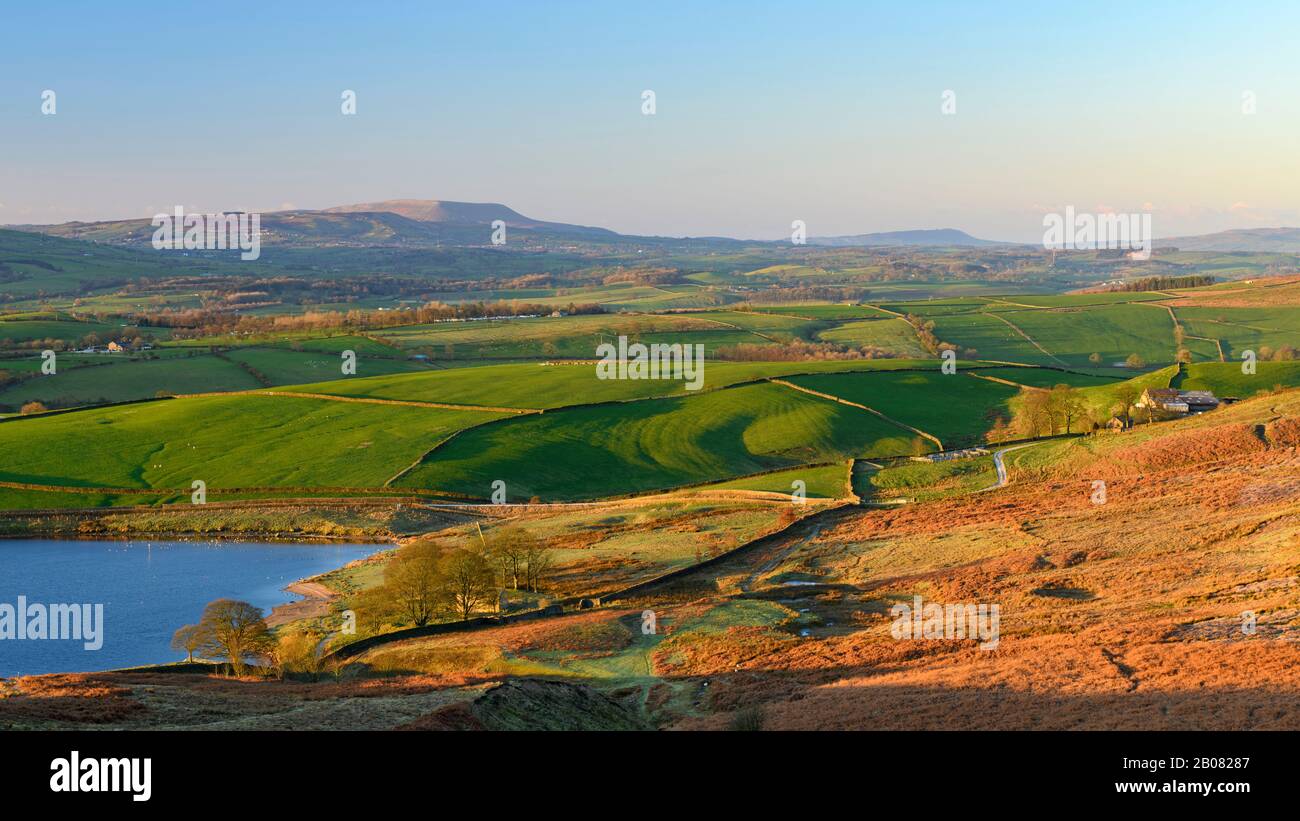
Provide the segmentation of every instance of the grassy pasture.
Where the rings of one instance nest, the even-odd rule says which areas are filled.
[[[617,336],[624,335],[631,341],[663,341],[704,344],[710,353],[719,346],[745,342],[760,343],[766,341],[761,337],[695,318],[691,315],[610,315],[606,314],[439,323],[388,329],[379,333],[382,338],[405,350],[425,350],[438,359],[463,358],[546,358],[551,356],[570,358],[594,358],[601,342],[617,342]]]
[[[465,432],[438,449],[397,484],[404,487],[435,488],[487,497],[493,480],[505,480],[511,500],[525,500],[536,495],[544,501],[593,498],[727,478],[802,463],[911,452],[928,448],[919,438],[861,410],[770,384],[744,386],[690,397],[572,409],[515,419]]]
[[[979,441],[990,424],[985,414],[1006,410],[1009,401],[1017,392],[1016,388],[991,381],[972,378],[963,374],[944,375],[936,370],[931,372],[835,374],[792,377],[789,382],[870,407],[894,419],[939,437],[946,447]]]
[[[869,305],[808,303],[773,306],[761,305],[751,308],[758,312],[822,320],[839,320],[884,318],[891,315]]]
[[[169,393],[190,393],[252,389],[260,387],[260,383],[238,365],[211,355],[144,360],[112,360],[106,355],[99,357],[100,364],[58,369],[55,375],[37,375],[0,392],[0,406],[18,407],[29,401],[39,401],[49,406],[70,406],[151,398],[161,391]]]
[[[319,353],[331,353],[337,356],[346,350],[352,350],[360,358],[370,357],[375,358],[402,358],[406,356],[405,352],[378,339],[359,335],[329,335],[327,336],[308,336],[271,343],[272,347],[284,347],[296,351]]]
[[[700,490],[746,490],[786,494],[793,493],[793,481],[804,481],[807,499],[836,499],[845,496],[848,467],[844,463],[815,467],[801,467],[705,486]]]
[[[972,312],[952,315],[940,315],[933,318],[936,324],[934,332],[940,340],[968,348],[973,348],[981,359],[1059,366],[1063,364],[1035,347],[1012,327],[991,313]]]
[[[890,312],[930,318],[941,316],[978,312],[987,308],[989,304],[983,300],[964,298],[950,298],[948,299],[925,299],[901,302],[879,302],[873,303]]]
[[[1265,345],[1275,349],[1285,345],[1300,346],[1300,308],[1287,306],[1261,307],[1204,307],[1193,304],[1184,307],[1180,304],[1175,306],[1175,312],[1189,334],[1220,340],[1227,358],[1239,361],[1243,351],[1258,350]]]
[[[1154,292],[1106,292],[1104,293],[1036,295],[1019,295],[989,298],[990,306],[995,310],[1014,307],[1011,303],[1049,308],[1058,307],[1087,307],[1161,300],[1167,298],[1167,294]]]
[[[563,364],[517,363],[366,378],[361,377],[288,387],[284,390],[346,396],[519,408],[555,408],[577,404],[689,395],[682,380],[599,380],[593,363]],[[729,362],[705,361],[704,391],[750,380],[812,372],[876,371],[903,368],[937,368],[934,360],[877,359],[792,362]]]
[[[1112,384],[1132,375],[1131,372],[1116,370],[1116,376],[1111,377],[1041,368],[998,367],[979,370],[973,373],[1004,379],[1024,385],[1035,387],[1051,388],[1059,384],[1065,384],[1075,387],[1083,387]]]
[[[810,328],[817,328],[817,323],[793,316],[772,312],[742,311],[710,311],[706,312],[693,312],[688,316],[700,320],[708,320],[725,325],[731,325],[764,336],[768,336],[777,339],[786,339],[806,334]],[[762,337],[747,341],[758,343],[767,342]]]
[[[1084,309],[1031,310],[1002,314],[1053,355],[1074,366],[1088,366],[1091,353],[1100,353],[1106,364],[1123,361],[1129,354],[1136,353],[1150,364],[1166,364],[1174,361],[1175,347],[1173,321],[1164,309],[1157,306],[1122,304]]]
[[[1300,386],[1300,361],[1285,362],[1258,362],[1255,375],[1243,374],[1241,363],[1195,363],[1187,367],[1187,374],[1180,386],[1183,390],[1210,390],[1220,397],[1248,398],[1261,391],[1272,390],[1275,386],[1290,387]]]
[[[818,334],[818,340],[844,344],[857,347],[866,346],[874,346],[905,357],[922,359],[930,356],[921,345],[912,326],[901,318],[888,318],[851,321],[839,324]]]
[[[857,471],[854,478],[855,490],[864,501],[885,501],[900,498],[905,498],[916,502],[933,500],[977,491],[996,485],[997,473],[991,456],[935,463],[917,462],[876,470]]]
[[[193,480],[202,479],[211,487],[374,487],[380,485],[435,444],[458,429],[495,418],[495,414],[401,406],[367,405],[298,398],[243,395],[169,400],[0,423],[0,450],[6,454],[0,480],[26,483],[97,487],[189,489]]]
[[[282,385],[340,377],[342,359],[339,353],[320,352],[269,347],[249,347],[230,350],[226,355],[230,360],[250,366],[266,377],[272,385]],[[376,357],[358,354],[356,377],[376,376],[429,370],[429,366],[416,361]]]
[[[115,338],[127,330],[123,326],[94,321],[85,321],[63,318],[18,318],[0,317],[0,340],[19,343],[33,340],[56,339],[75,344],[88,334],[95,333],[106,339]]]

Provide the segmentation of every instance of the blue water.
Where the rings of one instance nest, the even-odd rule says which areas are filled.
[[[0,540],[0,603],[17,607],[20,594],[30,603],[103,603],[103,647],[87,651],[82,641],[0,640],[0,677],[55,672],[93,671],[179,660],[185,657],[170,649],[171,636],[179,626],[197,622],[205,604],[217,598],[233,598],[247,601],[269,612],[273,606],[301,599],[282,588],[304,577],[334,569],[385,548],[375,545],[274,544],[233,542]]]

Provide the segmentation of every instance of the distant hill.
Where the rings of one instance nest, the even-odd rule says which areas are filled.
[[[547,232],[616,237],[618,233],[602,228],[537,220],[527,217],[504,205],[496,203],[475,203],[433,200],[396,199],[376,202],[339,206],[324,209],[319,213],[334,214],[381,213],[395,214],[419,222],[466,226],[473,225],[490,226],[493,221],[502,219],[508,227],[530,229]]]
[[[351,214],[328,214],[312,211],[287,211],[261,214],[261,224],[264,244],[337,244],[382,245],[416,241],[437,241],[437,231],[430,226],[395,214],[381,213]],[[149,218],[100,222],[72,222],[55,225],[25,225],[12,228],[71,239],[88,240],[110,244],[149,247],[154,231]]]
[[[811,245],[834,246],[990,246],[1006,244],[998,242],[980,239],[972,236],[961,230],[948,228],[897,231],[826,237],[810,237],[807,243]]]
[[[1159,247],[1176,247],[1180,250],[1193,251],[1250,252],[1300,253],[1300,228],[1290,227],[1237,229],[1207,234],[1177,237],[1164,237],[1156,239]]]
[[[621,237],[608,229],[534,220],[500,204],[455,202],[431,200],[392,200],[334,207],[321,210],[298,210],[261,213],[263,244],[294,246],[380,246],[483,245],[490,242],[492,222],[499,219],[528,238],[607,240]],[[153,233],[150,218],[94,222],[72,222],[55,225],[14,225],[14,229],[73,239],[91,240],[108,244],[149,246]]]

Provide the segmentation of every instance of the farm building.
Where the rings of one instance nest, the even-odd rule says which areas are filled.
[[[1211,391],[1195,390],[1187,391],[1169,388],[1147,388],[1136,404],[1136,407],[1182,414],[1202,412],[1216,408],[1220,402]]]

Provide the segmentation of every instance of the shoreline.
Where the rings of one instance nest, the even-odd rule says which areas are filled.
[[[377,556],[385,551],[381,549],[367,556],[350,561],[341,566],[299,579],[283,587],[282,591],[301,596],[299,600],[273,606],[265,619],[268,627],[275,628],[297,621],[324,617],[329,614],[331,604],[343,596],[317,580],[352,566],[375,561]],[[386,543],[391,550],[401,546],[403,540],[394,540]]]
[[[267,626],[273,629],[295,621],[322,617],[328,615],[331,603],[339,598],[340,594],[313,580],[326,574],[322,573],[296,581],[282,588],[286,592],[301,596],[299,600],[273,606],[265,619]]]

